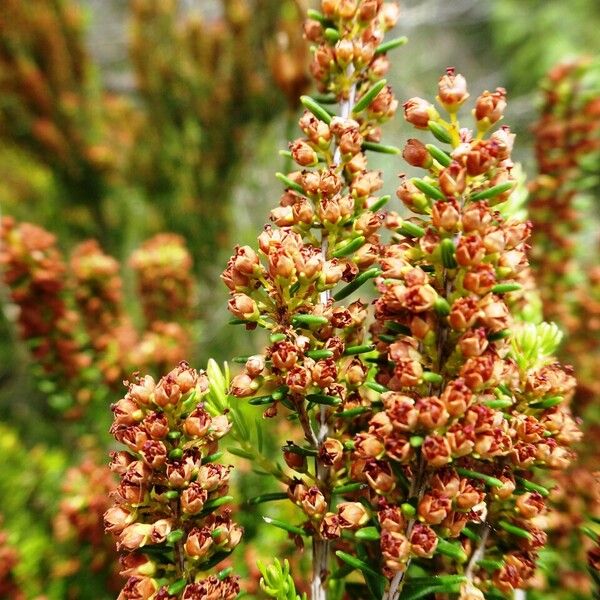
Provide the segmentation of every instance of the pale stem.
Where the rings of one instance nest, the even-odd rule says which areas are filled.
[[[390,583],[389,589],[382,595],[382,600],[398,600],[401,594],[406,572],[407,572],[411,562],[409,557],[403,571],[396,573]],[[419,501],[424,494],[425,482],[425,462],[421,454],[419,461],[419,470],[416,477],[411,484],[410,496],[415,496],[415,491]],[[437,347],[437,359],[440,370],[443,362],[442,354],[446,340],[447,332],[447,328],[443,328],[440,332]],[[407,523],[406,537],[409,538],[415,523],[416,519],[412,519]],[[444,274],[446,294],[447,297],[451,290],[451,284]],[[429,395],[433,394],[433,386],[429,385]],[[440,390],[443,388],[444,382],[440,383]]]
[[[311,584],[311,600],[327,600],[327,591],[324,585],[324,580],[328,571],[329,547],[329,541],[320,539],[315,535],[313,539],[313,574]],[[327,421],[327,406],[321,406],[319,416],[319,429],[317,434],[318,450],[329,434],[329,427]],[[348,119],[355,102],[356,86],[352,84],[348,98],[340,103],[340,116]],[[315,459],[317,480],[326,484],[329,474],[329,470]],[[332,298],[330,289],[320,293],[320,303],[326,305]],[[326,236],[322,236],[321,247],[325,260],[327,257],[328,242]],[[337,167],[341,161],[341,152],[338,146],[334,154],[333,163]],[[346,74],[350,78],[354,71],[354,67],[350,64]]]
[[[391,581],[388,591],[383,593],[382,600],[398,600],[400,595],[405,574],[410,564],[410,559],[409,559],[403,571],[396,573]],[[423,458],[421,456],[419,467],[419,472],[413,481],[411,486],[410,495],[413,496],[416,488],[418,490],[418,495],[421,496],[423,492],[422,480],[424,475],[424,469],[425,467]],[[409,538],[416,521],[414,518],[408,521],[406,532],[406,537]]]
[[[485,548],[488,537],[490,532],[490,526],[486,523],[483,530],[480,541],[477,547],[473,553],[470,560],[467,568],[465,572],[466,579],[472,580],[473,572],[478,562],[484,558],[485,554]]]

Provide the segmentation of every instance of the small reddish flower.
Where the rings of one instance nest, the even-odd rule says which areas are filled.
[[[431,558],[437,549],[438,542],[438,538],[434,531],[431,527],[417,522],[414,526],[410,536],[411,552],[416,556],[420,558]]]

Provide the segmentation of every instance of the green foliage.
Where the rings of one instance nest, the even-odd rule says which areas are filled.
[[[295,584],[290,572],[289,562],[285,559],[282,566],[280,561],[275,558],[270,564],[266,564],[259,560],[257,564],[262,575],[260,582],[261,589],[270,597],[279,600],[306,600],[306,594],[301,595],[297,594]]]
[[[513,334],[512,341],[512,352],[515,359],[521,370],[525,371],[544,364],[548,361],[556,351],[561,341],[563,335],[558,326],[553,323],[542,322],[538,324],[530,323],[524,323],[519,326]]]
[[[506,71],[511,89],[515,93],[530,92],[536,87],[537,83],[553,65],[567,57],[571,57],[583,54],[597,55],[600,50],[600,39],[597,34],[600,17],[600,4],[595,0],[571,0],[567,2],[560,0],[529,0],[525,3],[519,0],[502,0],[491,3],[492,11],[491,31],[494,48]]]

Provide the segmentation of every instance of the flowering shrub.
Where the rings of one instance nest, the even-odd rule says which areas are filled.
[[[96,456],[89,454],[81,463],[66,470],[61,488],[61,496],[57,512],[53,524],[54,539],[60,547],[59,557],[53,566],[54,576],[62,578],[70,582],[68,589],[68,595],[81,594],[82,587],[93,576],[97,577],[96,584],[103,583],[113,594],[119,590],[119,581],[115,551],[109,538],[105,535],[102,521],[104,513],[110,505],[110,495],[115,486],[115,478],[105,464],[100,464]]]
[[[312,47],[310,70],[318,91],[301,98],[300,136],[282,153],[295,170],[276,174],[284,189],[254,247],[237,245],[222,275],[235,327],[261,333],[259,352],[232,360],[243,366],[233,374],[210,359],[205,373],[182,361],[191,351],[198,304],[189,251],[178,234],[159,234],[134,251],[129,264],[136,277],[140,317],[125,310],[120,264],[92,240],[78,245],[65,263],[53,236],[40,227],[6,218],[2,224],[0,258],[22,336],[30,345],[39,388],[73,422],[65,431],[82,460],[65,471],[66,457],[33,463],[34,483],[16,478],[15,490],[50,520],[18,524],[19,539],[31,524],[33,544],[51,520],[56,553],[45,544],[37,571],[52,582],[42,591],[23,577],[35,554],[24,545],[15,553],[0,534],[0,588],[17,597],[21,588],[53,598],[84,596],[87,582],[99,598],[113,586],[122,600],[232,600],[242,594],[286,600],[409,600],[457,597],[462,600],[557,596],[572,598],[600,582],[596,466],[584,459],[569,471],[581,435],[576,416],[594,411],[596,338],[585,334],[597,331],[597,273],[585,278],[570,240],[577,230],[573,212],[598,153],[598,97],[588,93],[584,65],[557,68],[549,77],[544,115],[536,129],[540,174],[532,185],[531,214],[538,227],[526,220],[522,178],[511,157],[516,136],[502,122],[508,100],[504,88],[483,92],[471,101],[466,78],[449,67],[439,80],[436,103],[415,96],[402,104],[405,120],[415,133],[401,148],[383,142],[383,126],[401,107],[387,81],[389,52],[405,44],[405,38],[384,39],[400,18],[399,6],[379,0],[322,0],[320,10],[309,10],[303,36]],[[170,122],[170,138],[158,140],[157,156],[140,156],[140,167],[161,163],[151,184],[158,189],[176,180],[187,190],[226,189],[210,178],[229,173],[242,131],[224,107],[268,97],[250,69],[255,41],[243,38],[251,20],[250,1],[223,2],[222,29],[175,17],[175,2],[134,1],[134,58],[150,113]],[[302,75],[299,38],[287,20],[275,42],[264,40],[269,62],[292,107],[306,83]],[[401,158],[415,176],[400,175],[398,211],[383,192],[384,174],[370,167],[370,152]],[[111,435],[119,445],[106,468],[97,458],[106,400],[123,377],[128,391],[112,407]],[[192,119],[173,114],[173,106],[191,99],[203,74],[222,68],[224,81],[205,91]],[[559,359],[585,350],[582,384]],[[224,202],[216,210],[207,239],[220,243]],[[16,436],[6,455],[23,465],[25,455]],[[186,59],[172,67],[172,39],[184,46]],[[191,142],[181,177],[178,143]],[[167,46],[149,47],[145,35],[156,33]],[[273,538],[257,516],[260,505],[265,523],[287,538]],[[226,45],[226,63],[207,59]],[[227,449],[237,468],[219,461]],[[570,337],[562,351],[560,325]],[[234,520],[237,494],[245,503]],[[266,547],[273,561],[256,560]],[[585,560],[593,577],[583,580]],[[7,477],[0,487],[13,494]],[[472,121],[462,118],[469,104]]]
[[[600,80],[597,65],[586,58],[559,64],[551,70],[542,85],[543,100],[540,119],[535,125],[536,155],[539,173],[530,186],[530,212],[534,226],[534,242],[531,254],[541,296],[544,315],[557,321],[567,334],[560,354],[573,363],[577,374],[577,388],[572,404],[573,411],[582,418],[586,442],[579,446],[577,463],[559,478],[558,485],[550,496],[555,509],[547,523],[551,548],[544,573],[546,581],[539,593],[560,587],[565,598],[584,590],[590,593],[593,582],[586,574],[586,552],[596,553],[591,546],[597,535],[594,528],[585,528],[586,519],[599,517],[599,510],[596,475],[598,464],[594,441],[598,434],[598,418],[595,406],[600,392],[595,374],[599,348],[598,321],[598,265],[594,255],[582,252],[583,240],[590,235],[585,226],[597,192],[598,159],[600,148]],[[569,560],[563,558],[567,548]],[[593,557],[589,565],[595,569]]]
[[[576,383],[569,370],[560,366],[552,356],[561,338],[555,326],[517,324],[511,314],[511,294],[520,293],[519,274],[527,268],[526,244],[531,225],[501,213],[514,185],[510,156],[514,137],[506,127],[490,131],[502,116],[506,103],[504,89],[482,93],[474,103],[475,133],[461,126],[456,115],[469,96],[465,79],[450,69],[439,81],[438,104],[450,117],[444,120],[432,104],[417,97],[404,103],[405,119],[417,129],[429,129],[450,151],[409,139],[403,154],[409,164],[427,170],[425,177],[402,181],[397,196],[417,215],[401,225],[399,242],[383,249],[382,270],[373,331],[381,359],[377,380],[386,390],[381,397],[385,411],[374,415],[356,453],[356,459],[377,464],[388,475],[384,486],[374,490],[384,497],[380,518],[382,551],[387,569],[394,573],[388,597],[397,598],[412,557],[429,558],[437,551],[457,563],[467,562],[461,592],[464,597],[481,597],[491,587],[504,594],[525,586],[534,574],[536,557],[546,538],[537,521],[544,513],[547,490],[540,485],[538,469],[565,469],[571,457],[569,447],[580,435],[564,404],[572,395]],[[397,485],[390,462],[400,469],[408,488]],[[404,511],[394,507],[407,501]],[[367,471],[354,463],[358,473]]]
[[[121,554],[121,574],[129,578],[118,598],[124,600],[181,598],[185,600],[208,598],[234,599],[240,590],[237,580],[226,571],[204,578],[202,574],[223,560],[240,541],[242,530],[231,520],[230,511],[224,507],[231,499],[227,494],[230,468],[215,462],[219,438],[226,434],[230,426],[225,416],[211,417],[202,405],[202,398],[208,391],[208,381],[204,373],[198,373],[183,362],[156,383],[149,375],[129,385],[128,392],[122,400],[113,405],[114,421],[110,433],[128,449],[112,453],[111,471],[120,475],[120,483],[113,495],[115,503],[104,515],[105,529],[116,537],[117,549]]]
[[[302,99],[307,110],[299,123],[306,137],[290,143],[291,156],[303,170],[279,176],[287,188],[270,218],[278,228],[264,227],[257,250],[238,246],[222,278],[231,291],[229,308],[239,323],[268,330],[270,343],[262,354],[249,357],[242,372],[232,380],[231,394],[266,407],[264,417],[274,418],[282,407],[291,412],[305,439],[287,442],[282,451],[292,479],[285,481],[289,498],[301,509],[305,519],[301,527],[269,521],[298,537],[311,536],[313,553],[312,599],[325,598],[329,589],[343,590],[345,573],[358,568],[372,597],[397,600],[402,593],[459,592],[463,598],[483,598],[485,592],[506,595],[529,584],[546,537],[540,524],[549,492],[539,471],[565,469],[572,457],[569,447],[580,435],[566,407],[575,387],[575,378],[552,357],[561,338],[555,326],[520,324],[511,314],[523,299],[522,281],[528,272],[526,245],[532,227],[518,218],[509,199],[516,184],[511,157],[514,136],[507,127],[496,128],[506,106],[506,91],[483,92],[474,103],[475,132],[460,126],[457,114],[469,96],[465,78],[449,69],[439,82],[438,102],[447,119],[428,101],[415,97],[404,104],[405,119],[418,130],[429,131],[445,148],[410,139],[402,152],[406,162],[427,172],[423,178],[403,179],[396,195],[415,216],[404,219],[396,212],[378,212],[389,199],[377,197],[382,174],[368,170],[364,151],[397,152],[380,143],[379,124],[393,116],[398,104],[382,76],[388,68],[386,52],[402,42],[383,42],[382,33],[397,20],[397,7],[379,2],[325,2],[305,25],[306,36],[317,44],[311,69],[320,91],[331,96]],[[345,306],[336,304],[375,278],[378,292],[370,340],[366,330],[368,306],[361,298]],[[334,116],[322,105],[336,98],[342,114]],[[383,224],[395,234],[388,245],[379,235]],[[332,549],[344,567],[330,572]]]
[[[9,24],[0,53],[3,75],[0,84],[0,140],[4,146],[15,147],[51,170],[52,183],[61,202],[50,210],[80,235],[97,235],[112,252],[119,248],[131,217],[129,195],[134,186],[154,227],[185,231],[198,269],[206,277],[216,271],[212,265],[226,242],[229,223],[227,216],[237,169],[244,161],[246,142],[255,123],[269,122],[289,104],[294,107],[307,82],[305,45],[300,32],[300,5],[292,0],[221,0],[199,10],[184,10],[176,0],[134,0],[121,5],[131,30],[127,39],[112,41],[123,44],[134,89],[116,89],[112,83],[99,80],[102,63],[88,48],[86,13],[76,0],[40,0],[34,12],[17,0],[4,1],[2,19]],[[30,170],[24,170],[15,179],[28,181]],[[136,216],[137,225],[147,235],[147,224]],[[39,201],[52,204],[46,196]]]
[[[0,262],[3,266],[3,278],[10,290],[11,299],[18,308],[19,335],[29,344],[35,374],[41,391],[49,396],[51,405],[69,418],[80,419],[92,408],[91,421],[99,416],[95,411],[124,377],[134,369],[141,368],[156,373],[170,365],[175,364],[191,353],[191,338],[196,309],[195,283],[191,275],[192,260],[183,242],[178,236],[162,234],[150,239],[132,254],[131,263],[137,274],[138,292],[145,318],[142,332],[138,332],[123,305],[121,268],[117,260],[106,254],[95,240],[84,241],[74,249],[69,264],[65,264],[54,235],[31,223],[18,223],[10,217],[5,217],[0,228]]]
[[[238,398],[253,396],[252,404],[266,406],[265,417],[274,417],[282,406],[297,418],[304,440],[290,441],[283,449],[285,461],[294,476],[284,479],[290,499],[300,508],[306,519],[302,527],[284,527],[296,536],[311,536],[313,553],[312,599],[325,598],[332,540],[340,539],[341,531],[356,531],[369,520],[368,509],[355,498],[344,500],[344,495],[358,489],[354,484],[347,490],[348,474],[344,466],[349,457],[346,432],[364,399],[368,365],[360,357],[373,349],[365,342],[367,305],[359,299],[345,306],[337,303],[380,273],[377,261],[383,216],[378,210],[388,199],[376,195],[382,184],[380,173],[367,169],[366,149],[395,153],[397,149],[380,144],[380,124],[394,115],[398,104],[383,78],[388,68],[387,50],[403,43],[402,39],[382,44],[384,33],[396,24],[397,6],[380,2],[348,3],[325,2],[322,14],[312,13],[305,26],[306,37],[317,45],[310,68],[320,90],[341,105],[341,115],[334,117],[312,98],[302,97],[306,110],[299,123],[305,136],[290,143],[291,157],[303,170],[279,176],[286,187],[279,206],[270,212],[274,228],[268,225],[258,239],[259,254],[249,247],[238,247],[222,277],[231,292],[229,308],[235,317],[249,328],[266,328],[271,340],[264,353],[248,358],[243,371],[232,380],[231,393]],[[346,285],[333,294],[338,283]],[[309,471],[307,457],[315,464]]]

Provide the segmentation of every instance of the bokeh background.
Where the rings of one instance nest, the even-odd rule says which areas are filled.
[[[234,245],[252,242],[278,199],[280,187],[273,174],[291,167],[280,153],[297,134],[298,96],[309,90],[308,55],[300,25],[309,0],[1,0],[0,5],[0,212],[6,220],[0,255],[14,278],[0,289],[0,503],[7,555],[1,554],[25,598],[114,598],[112,541],[103,539],[99,517],[105,508],[111,481],[105,470],[111,402],[121,397],[120,381],[137,369],[157,373],[185,357],[200,368],[210,356],[221,362],[254,350],[243,329],[227,326],[227,291],[218,278]],[[538,117],[540,79],[557,61],[600,52],[600,4],[595,0],[404,0],[397,35],[408,35],[409,44],[397,52],[389,78],[399,99],[434,95],[438,78],[448,65],[467,75],[472,93],[501,86],[508,90],[509,104],[505,119],[518,134],[517,157],[526,172],[535,170],[531,126]],[[242,517],[248,533],[244,562],[251,581],[254,557],[272,554],[273,543],[284,543],[284,536],[267,539],[257,532],[255,514]],[[386,191],[393,194],[402,158],[382,156],[375,163],[386,172]],[[401,147],[410,133],[400,117],[388,126],[386,140]],[[15,289],[30,297],[28,332],[20,331]],[[241,465],[237,482],[240,490],[261,489],[262,478]],[[598,228],[593,205],[584,231],[591,240]],[[580,245],[582,255],[595,252],[593,243]],[[42,342],[49,335],[54,340],[47,349]],[[2,590],[0,597],[18,597]]]

